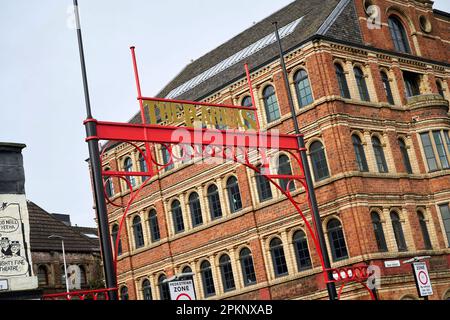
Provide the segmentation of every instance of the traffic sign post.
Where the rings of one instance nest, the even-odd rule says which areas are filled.
[[[433,295],[433,291],[426,263],[424,262],[414,262],[412,265],[414,277],[419,296],[420,297],[425,298],[425,300],[428,300],[428,296],[429,296]]]
[[[186,280],[182,281],[173,281],[168,283],[170,292],[171,300],[196,300],[193,281],[191,280]]]

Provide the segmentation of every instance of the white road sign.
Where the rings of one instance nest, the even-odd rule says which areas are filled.
[[[393,260],[389,261],[384,261],[384,264],[386,268],[389,268],[400,267],[401,265],[399,260]]]
[[[169,282],[169,286],[171,298],[171,300],[196,300],[194,289],[193,281],[191,280],[188,280],[184,281],[177,281]]]
[[[413,263],[413,266],[416,283],[418,288],[419,294],[422,297],[430,296],[433,295],[433,291],[426,264],[425,262],[415,262],[417,263]]]

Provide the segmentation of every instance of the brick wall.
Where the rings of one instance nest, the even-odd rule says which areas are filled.
[[[437,93],[436,78],[443,79],[446,99],[450,98],[448,90],[448,69],[437,63],[403,59],[394,52],[383,54],[322,41],[307,45],[286,61],[292,88],[294,71],[303,68],[308,72],[314,100],[312,105],[299,109],[296,101],[297,117],[307,142],[318,140],[324,145],[330,177],[315,182],[317,199],[324,221],[334,216],[342,222],[349,259],[333,263],[334,267],[365,263],[380,265],[383,279],[379,295],[381,299],[399,299],[408,295],[417,296],[409,268],[404,267],[394,270],[383,267],[383,260],[404,259],[418,255],[431,255],[430,271],[437,284],[434,299],[441,299],[450,287],[449,252],[437,205],[447,201],[450,190],[449,170],[429,173],[418,133],[431,128],[450,130],[448,101],[424,95],[424,101],[412,102],[406,98],[402,70],[414,71],[423,75],[423,94]],[[259,203],[253,171],[236,164],[219,165],[197,162],[176,166],[175,170],[160,173],[142,192],[131,208],[121,235],[123,252],[118,265],[119,283],[128,285],[130,299],[136,299],[142,279],[150,279],[154,298],[159,298],[157,279],[162,272],[168,277],[188,264],[196,274],[194,279],[199,297],[203,298],[199,264],[206,259],[212,264],[217,295],[211,299],[294,299],[298,298],[325,299],[326,293],[320,263],[312,236],[294,207],[272,186],[273,199]],[[275,62],[252,76],[262,128],[277,129],[284,133],[293,133],[287,92],[279,63]],[[407,29],[414,54],[431,60],[448,62],[444,42],[446,23],[428,10],[426,14],[433,26],[434,38],[411,30],[420,30],[417,20],[420,10],[397,0],[397,4],[413,22]],[[393,51],[385,13],[392,2],[377,0],[372,1],[382,9],[382,30],[368,30],[361,1],[355,1],[365,43],[381,49]],[[313,268],[298,273],[291,235],[298,227],[306,231]],[[282,239],[290,275],[279,278],[274,277],[268,241],[275,236]],[[266,124],[260,92],[269,83],[274,86],[282,118],[270,124]],[[244,207],[240,212],[230,213],[224,181],[231,173],[237,177]],[[232,257],[236,291],[223,293],[218,259],[224,252]],[[254,286],[244,286],[238,253],[244,247],[251,249],[257,282]],[[210,220],[206,189],[211,182],[219,186],[223,217],[215,222]],[[189,209],[186,198],[194,190],[200,194],[204,224],[196,229],[189,225]],[[373,230],[370,213],[374,209],[380,214],[388,248],[388,252],[379,252]],[[370,172],[359,172],[350,134],[357,132],[361,137]],[[185,232],[174,235],[170,207],[172,199],[180,199],[185,220]],[[341,99],[333,64],[337,59],[343,63],[351,94],[351,99]],[[394,210],[399,213],[408,251],[398,252],[390,216]],[[237,101],[247,93],[243,82],[215,95],[217,103]],[[353,66],[360,66],[364,73],[370,97],[370,102],[360,101],[353,72]],[[130,219],[139,213],[144,229],[145,247],[135,250]],[[389,170],[379,174],[371,139],[374,135],[380,138]],[[132,148],[117,148],[105,155],[111,171],[120,167],[124,157],[133,153]],[[150,208],[157,210],[161,240],[156,243],[150,241],[147,216]],[[425,250],[417,213],[419,209],[424,210],[433,250]],[[299,182],[294,197],[308,221],[312,224],[306,196]],[[382,67],[388,74],[396,105],[388,105],[380,73]],[[353,285],[344,290],[344,299],[366,299],[369,295],[360,287]],[[407,174],[398,142],[399,136],[406,141],[413,174]],[[131,195],[114,178],[115,202],[125,205]],[[122,218],[123,211],[109,204],[111,226]],[[161,162],[160,150],[156,147],[153,156]],[[294,173],[300,171],[299,165],[292,160]]]

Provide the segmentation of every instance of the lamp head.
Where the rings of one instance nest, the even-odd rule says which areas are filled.
[[[59,239],[63,240],[64,238],[64,237],[57,235],[52,235],[48,236],[48,239]]]

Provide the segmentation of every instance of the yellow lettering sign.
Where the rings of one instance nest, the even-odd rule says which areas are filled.
[[[164,101],[150,100],[143,100],[145,109],[148,114],[150,124],[156,125],[163,123],[172,123],[183,122],[188,127],[194,127],[195,123],[200,123],[205,126],[218,126],[227,127],[231,129],[235,129],[242,128],[246,130],[256,130],[256,123],[254,111],[235,108],[220,107],[216,106],[198,105],[194,103],[181,103]]]

